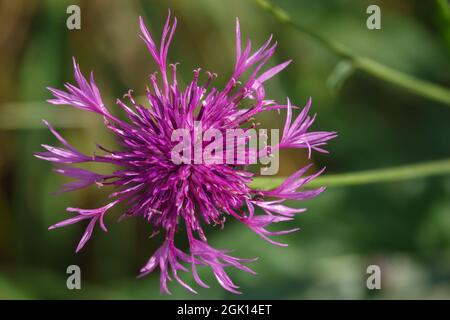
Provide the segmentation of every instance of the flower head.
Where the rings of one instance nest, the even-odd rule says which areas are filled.
[[[334,132],[308,132],[315,118],[308,116],[311,100],[292,123],[293,107],[289,101],[284,105],[265,98],[265,82],[284,69],[291,61],[285,62],[267,70],[262,70],[269,58],[274,54],[276,46],[271,38],[252,54],[250,41],[241,49],[240,22],[236,21],[236,60],[231,78],[221,90],[211,86],[214,74],[207,72],[205,84],[199,81],[200,69],[194,70],[193,79],[185,88],[178,83],[176,64],[167,65],[167,54],[176,27],[177,19],[172,20],[169,12],[159,47],[140,18],[141,37],[159,68],[159,77],[156,72],[150,76],[150,86],[146,89],[147,106],[136,103],[131,90],[124,95],[128,102],[117,99],[117,104],[125,113],[127,121],[112,115],[103,102],[92,73],[87,81],[74,58],[73,63],[76,84],[65,83],[65,90],[49,88],[54,97],[49,103],[57,105],[66,105],[96,113],[104,119],[105,126],[115,134],[121,147],[117,150],[110,151],[99,145],[102,155],[88,156],[72,147],[49,123],[44,122],[63,147],[43,145],[46,151],[34,154],[39,158],[59,165],[55,172],[77,179],[63,187],[62,192],[71,191],[92,185],[109,186],[115,189],[110,196],[110,202],[97,209],[66,208],[74,216],[49,227],[53,229],[88,220],[87,228],[75,251],[81,250],[91,236],[97,222],[102,230],[107,231],[103,218],[115,204],[123,203],[128,207],[123,217],[141,217],[164,234],[164,242],[141,270],[142,277],[159,267],[161,291],[169,293],[167,282],[174,278],[189,291],[196,292],[179,278],[178,271],[187,271],[190,265],[195,280],[201,287],[208,287],[197,274],[197,266],[209,266],[221,286],[227,290],[236,293],[238,288],[224,270],[229,266],[253,273],[245,264],[252,261],[231,256],[227,251],[214,249],[208,243],[201,224],[224,225],[226,216],[234,218],[271,243],[281,245],[270,237],[295,231],[297,228],[272,233],[265,228],[275,223],[291,220],[294,214],[305,210],[291,208],[282,203],[287,199],[300,200],[313,198],[325,189],[298,190],[321,173],[305,177],[308,166],[299,170],[278,187],[268,191],[256,190],[249,187],[255,174],[245,171],[248,161],[240,164],[216,163],[176,163],[171,156],[177,141],[173,141],[173,132],[182,128],[193,137],[200,124],[202,129],[213,129],[221,134],[230,129],[242,128],[246,132],[257,125],[251,123],[255,115],[264,111],[287,109],[287,118],[281,140],[275,149],[292,148],[304,148],[311,151],[325,152],[322,145],[336,136]],[[89,162],[113,164],[119,168],[110,174],[105,175],[74,167],[68,165]],[[189,252],[184,252],[175,247],[175,234],[185,228],[189,244]],[[241,108],[243,100],[250,101],[250,108]],[[248,71],[247,81],[241,83],[241,77]],[[201,141],[202,148],[208,146],[212,141]],[[257,216],[255,206],[265,212]]]

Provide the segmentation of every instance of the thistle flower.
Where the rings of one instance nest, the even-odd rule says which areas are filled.
[[[311,99],[292,124],[292,111],[295,107],[288,100],[286,105],[265,98],[264,83],[287,67],[290,60],[261,72],[269,58],[273,56],[276,46],[271,37],[255,52],[251,53],[251,41],[241,50],[240,22],[236,19],[236,60],[231,78],[221,90],[211,86],[215,74],[208,72],[205,84],[199,83],[200,69],[194,70],[193,79],[184,89],[177,81],[177,64],[167,65],[167,54],[177,23],[176,17],[172,22],[170,11],[158,47],[140,17],[141,37],[159,68],[159,78],[156,72],[150,76],[150,87],[146,89],[147,106],[136,103],[131,90],[124,95],[128,102],[117,99],[117,105],[123,110],[128,120],[123,120],[111,114],[103,102],[92,73],[88,80],[81,72],[78,64],[72,59],[76,84],[65,83],[65,90],[49,88],[54,98],[47,101],[56,105],[66,105],[96,113],[104,119],[105,126],[115,134],[120,145],[120,150],[110,151],[98,145],[103,155],[88,156],[72,147],[49,123],[43,121],[63,147],[42,145],[47,151],[34,154],[38,158],[58,164],[56,172],[77,180],[63,186],[62,192],[72,191],[92,185],[109,186],[115,189],[110,195],[111,201],[97,209],[66,208],[74,216],[55,224],[48,229],[54,229],[87,220],[88,225],[75,251],[81,250],[90,238],[97,223],[105,231],[104,217],[114,205],[122,203],[128,207],[122,217],[142,217],[157,230],[163,230],[164,242],[140,271],[140,276],[147,275],[159,267],[161,292],[170,293],[166,283],[173,278],[191,292],[196,292],[179,278],[178,271],[188,271],[187,266],[191,266],[193,276],[198,285],[207,287],[197,273],[197,266],[206,266],[211,268],[217,280],[224,289],[236,293],[238,288],[224,270],[229,266],[251,273],[255,273],[245,265],[253,260],[232,257],[227,251],[212,248],[208,243],[201,224],[224,225],[226,216],[234,218],[272,244],[286,245],[272,240],[272,236],[294,232],[297,228],[272,233],[266,229],[275,223],[291,220],[295,214],[305,210],[288,207],[282,203],[286,200],[303,200],[315,197],[325,188],[304,191],[299,189],[322,172],[305,177],[308,166],[297,171],[278,187],[270,191],[254,190],[249,186],[255,174],[245,171],[245,165],[227,164],[176,164],[170,157],[175,143],[171,138],[175,129],[185,129],[192,133],[199,121],[203,128],[213,128],[223,133],[228,129],[242,128],[248,131],[254,116],[261,112],[284,109],[288,110],[282,138],[276,149],[291,148],[307,148],[310,155],[312,151],[327,152],[321,147],[337,135],[333,132],[308,132],[315,118],[308,116]],[[107,176],[67,165],[89,162],[106,163],[118,166],[117,170]],[[175,233],[185,228],[190,251],[186,253],[175,247]],[[243,109],[240,104],[245,100],[250,101],[251,106]],[[249,78],[241,84],[241,76],[249,71]],[[261,216],[255,213],[255,206],[265,212]]]

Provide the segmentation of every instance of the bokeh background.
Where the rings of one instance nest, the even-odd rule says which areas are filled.
[[[158,40],[169,7],[180,20],[169,55],[171,62],[181,61],[179,76],[185,81],[190,80],[194,67],[219,73],[216,86],[222,86],[232,71],[234,52],[234,19],[239,16],[243,35],[260,45],[272,32],[279,45],[271,64],[294,58],[292,65],[268,84],[268,96],[283,101],[287,96],[301,106],[311,95],[318,118],[314,128],[337,131],[340,136],[329,144],[330,155],[313,156],[317,167],[327,166],[327,173],[340,173],[380,168],[446,158],[450,155],[450,109],[445,105],[417,96],[360,72],[355,72],[340,86],[330,86],[330,77],[339,59],[313,39],[283,24],[251,0],[128,1],[0,0],[0,298],[113,299],[206,298],[323,299],[390,298],[450,298],[450,177],[445,175],[405,181],[330,188],[317,199],[291,205],[308,207],[308,213],[298,217],[291,225],[300,226],[302,231],[280,238],[290,246],[285,248],[271,246],[238,223],[228,222],[224,230],[208,229],[210,242],[217,248],[233,248],[235,256],[260,258],[253,266],[258,276],[230,270],[244,294],[236,296],[221,289],[207,269],[200,273],[211,286],[194,296],[175,284],[170,285],[173,296],[160,296],[158,271],[144,279],[136,279],[137,272],[161,243],[161,238],[148,239],[152,229],[138,218],[116,223],[122,208],[112,210],[106,220],[109,227],[107,235],[98,229],[84,250],[75,255],[74,249],[85,227],[82,223],[50,232],[48,226],[66,217],[66,206],[93,208],[103,205],[107,190],[89,189],[56,196],[51,194],[67,179],[52,172],[50,164],[32,157],[32,153],[40,150],[40,143],[57,143],[40,120],[47,119],[76,147],[87,153],[95,152],[95,143],[115,147],[112,137],[96,115],[67,107],[49,106],[44,101],[50,97],[45,86],[61,87],[64,81],[72,81],[71,57],[76,56],[84,73],[93,69],[104,98],[114,110],[114,99],[132,88],[139,94],[144,92],[148,75],[156,69],[145,46],[138,37],[138,16],[142,15]],[[449,23],[437,1],[406,0],[384,1],[331,0],[327,1],[283,0],[275,3],[290,14],[291,18],[330,38],[346,44],[354,53],[369,57],[394,68],[448,87],[450,83],[450,40]],[[287,175],[305,163],[305,153],[282,153],[280,175]],[[382,268],[382,289],[371,291],[366,288],[366,267],[375,263]],[[82,290],[66,289],[66,267],[72,264],[80,265],[82,272]],[[81,30],[71,31],[66,28],[66,7],[77,3],[81,8]],[[382,30],[366,29],[368,4],[379,4],[382,12]],[[266,128],[283,124],[284,115],[274,112],[258,118]],[[182,279],[193,285],[193,278],[187,273]],[[180,236],[179,247],[186,249],[186,244]]]

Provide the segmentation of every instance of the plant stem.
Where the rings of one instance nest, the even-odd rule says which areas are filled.
[[[332,187],[343,186],[360,185],[407,180],[439,175],[450,174],[450,158],[444,160],[432,161],[423,163],[382,169],[368,170],[357,172],[338,174],[325,175],[317,178],[310,182],[306,187],[311,188],[322,186]],[[284,181],[287,177],[256,177],[251,186],[256,189],[268,190],[276,187]]]
[[[341,43],[326,38],[305,26],[293,21],[290,17],[287,12],[273,5],[268,0],[255,0],[259,5],[274,16],[281,22],[291,26],[301,32],[309,36],[319,42],[339,57],[350,62],[355,69],[362,71],[374,77],[385,81],[395,85],[415,94],[450,106],[450,89],[416,77],[405,73],[384,65],[366,57],[355,56],[346,46]]]

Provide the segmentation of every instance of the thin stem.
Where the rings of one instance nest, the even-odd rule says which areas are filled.
[[[259,5],[274,16],[281,22],[286,24],[309,36],[319,42],[339,57],[350,62],[355,69],[362,71],[374,77],[385,81],[395,85],[415,94],[450,106],[450,90],[447,88],[402,72],[390,67],[381,64],[369,58],[354,55],[345,45],[330,39],[326,38],[305,26],[293,21],[285,11],[273,5],[268,0],[255,0]]]
[[[18,130],[47,129],[47,127],[42,123],[42,119],[48,120],[55,128],[85,128],[93,125],[95,118],[90,114],[86,112],[82,112],[73,108],[56,106],[51,105],[43,101],[29,101],[25,102],[14,102],[2,104],[0,107],[0,130]]]
[[[307,188],[313,188],[321,186],[333,187],[342,186],[361,185],[377,183],[393,182],[427,177],[448,174],[450,174],[450,158],[444,160],[432,161],[424,163],[382,169],[368,170],[357,172],[338,174],[325,175],[317,178],[307,184]],[[268,190],[276,187],[284,181],[287,177],[256,177],[251,186],[256,189]]]

